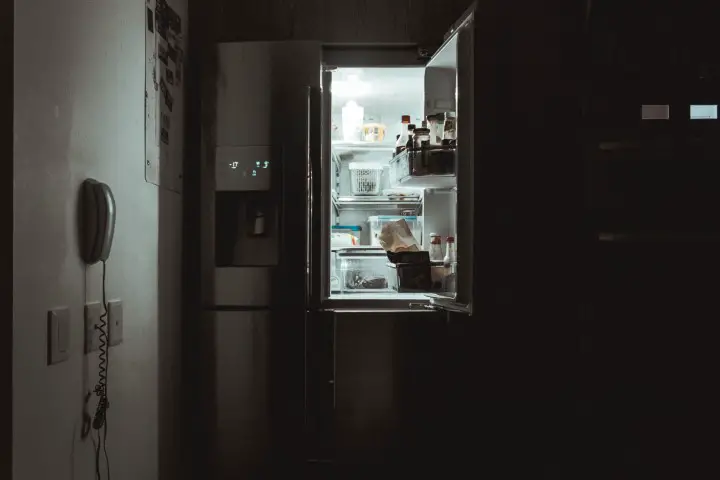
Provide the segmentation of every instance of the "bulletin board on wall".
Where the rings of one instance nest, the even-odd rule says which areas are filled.
[[[145,100],[145,180],[166,189],[178,192],[182,192],[183,142],[183,96],[185,52],[184,29],[186,25],[185,1],[181,0],[146,0],[146,77]]]

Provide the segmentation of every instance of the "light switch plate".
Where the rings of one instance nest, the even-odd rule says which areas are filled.
[[[100,319],[103,309],[101,302],[93,302],[85,305],[84,315],[85,335],[85,346],[84,350],[86,354],[99,350],[101,341],[100,336]]]
[[[109,314],[109,338],[111,346],[115,346],[123,342],[123,309],[121,300],[114,300],[109,302],[108,308]]]
[[[48,365],[51,365],[63,362],[69,359],[70,355],[70,310],[66,307],[60,307],[52,310],[48,312],[48,328],[47,335]]]

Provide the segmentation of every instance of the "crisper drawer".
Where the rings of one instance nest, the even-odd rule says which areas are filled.
[[[345,293],[388,292],[387,254],[380,248],[367,248],[349,248],[339,249],[337,253],[338,268],[341,291]]]
[[[215,269],[214,302],[216,306],[246,306],[257,307],[268,306],[270,302],[271,280],[271,268],[265,267],[226,267]]]

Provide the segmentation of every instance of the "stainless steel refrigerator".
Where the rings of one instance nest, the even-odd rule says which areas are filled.
[[[333,456],[337,417],[338,324],[364,319],[441,324],[451,319],[469,320],[482,316],[482,288],[488,285],[487,266],[493,262],[491,249],[482,246],[491,233],[478,231],[479,220],[483,215],[483,191],[491,191],[492,177],[483,174],[486,153],[495,148],[493,113],[499,109],[498,82],[491,72],[496,62],[496,30],[491,15],[479,15],[474,5],[452,26],[432,56],[412,46],[325,45],[315,42],[256,42],[222,43],[217,46],[217,80],[213,100],[203,107],[214,121],[204,132],[206,159],[203,166],[204,209],[205,215],[203,231],[205,320],[214,339],[208,393],[215,467],[220,477],[286,461],[327,460]],[[431,233],[438,233],[447,248],[447,237],[456,239],[456,258],[442,268],[452,279],[451,286],[406,291],[381,282],[381,289],[349,290],[347,282],[338,290],[331,285],[331,270],[347,273],[331,240],[334,226],[350,219],[365,236],[357,239],[381,268],[390,268],[384,251],[372,243],[372,221],[403,216],[421,219],[413,231],[420,250],[427,250]],[[403,105],[392,103],[399,98],[410,98],[418,122],[437,113],[455,121],[454,142],[445,142],[448,161],[443,172],[397,165],[395,133],[400,134]],[[357,195],[340,184],[347,181],[351,163],[381,164],[384,190],[372,195]],[[354,104],[367,105],[360,131],[342,135],[343,110],[354,94]],[[386,91],[392,85],[398,85],[399,91]]]

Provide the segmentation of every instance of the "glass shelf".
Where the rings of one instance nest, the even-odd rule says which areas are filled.
[[[337,198],[333,197],[333,201],[336,207],[341,210],[366,210],[370,209],[377,210],[391,210],[416,209],[420,207],[422,203],[421,198],[417,197],[400,198],[396,197],[378,196],[342,196]]]
[[[332,141],[332,148],[339,152],[355,151],[356,152],[392,152],[395,148],[395,144],[383,143],[355,142],[346,142]]]

